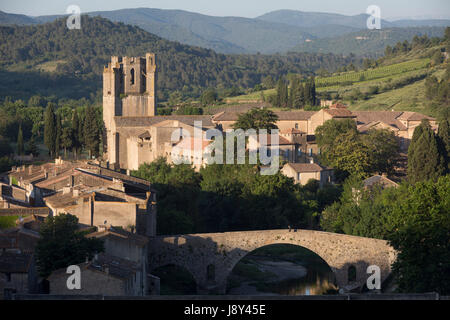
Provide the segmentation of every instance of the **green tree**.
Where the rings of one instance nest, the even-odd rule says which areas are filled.
[[[56,134],[55,147],[56,157],[58,157],[59,156],[62,145],[61,141],[62,129],[62,122],[60,113],[56,113]]]
[[[326,165],[331,165],[331,160],[327,157],[333,150],[337,144],[336,140],[339,135],[346,133],[350,131],[356,133],[357,129],[356,122],[350,119],[338,120],[334,119],[327,121],[321,126],[316,129],[316,140],[321,151],[321,161]]]
[[[53,217],[48,217],[46,221],[42,226],[40,232],[40,238],[37,244],[36,249],[37,266],[40,275],[45,278],[49,276],[53,271],[84,262],[87,258],[92,259],[95,254],[104,251],[103,240],[95,238],[85,238],[86,232],[82,232],[78,230],[78,217],[68,214],[64,214]]]
[[[233,129],[241,129],[245,130],[252,129],[267,129],[265,130],[277,129],[276,123],[279,117],[272,111],[268,109],[259,109],[255,108],[243,114],[240,114],[237,121],[233,125]]]
[[[97,155],[99,146],[99,132],[96,119],[95,111],[92,106],[88,106],[86,110],[86,115],[84,123],[84,132],[85,146],[89,153],[89,159],[91,159],[93,155]]]
[[[56,127],[55,104],[48,102],[44,117],[44,142],[47,147],[49,151],[49,154],[52,158],[56,156],[56,135],[57,137]]]
[[[439,123],[438,136],[439,148],[440,152],[443,157],[445,162],[446,172],[447,174],[450,173],[450,126],[449,121],[448,119],[444,119]]]
[[[439,151],[438,140],[428,121],[422,121],[421,125],[414,130],[419,130],[414,135],[408,150],[408,169],[407,167],[408,180],[412,183],[414,183],[431,179],[435,181],[446,172],[445,164],[445,160],[443,156]]]
[[[327,158],[331,166],[332,167],[342,172],[346,175],[354,175],[362,179],[366,178],[370,175],[372,166],[369,149],[361,140],[357,132],[350,131],[337,137],[336,141],[336,145],[332,151],[328,153]]]
[[[201,96],[201,103],[203,106],[215,104],[218,99],[218,95],[215,89],[213,88],[208,88]]]
[[[20,123],[19,128],[17,140],[17,154],[19,155],[23,155],[24,153],[24,144],[23,137],[22,126]]]
[[[429,292],[437,292],[443,295],[450,295],[450,243],[449,239],[450,229],[450,175],[440,178],[437,182],[429,181],[411,186],[406,190],[407,194],[401,196],[395,201],[391,216],[398,217],[402,222],[397,228],[398,230],[389,236],[390,244],[399,252],[392,268],[395,281],[398,286],[399,291],[409,293],[416,292],[420,293]]]
[[[64,150],[64,157],[67,158],[67,150],[71,150],[73,146],[73,141],[74,141],[72,128],[70,127],[64,127],[62,131],[61,138],[61,146]]]
[[[289,101],[288,92],[288,86],[286,82],[282,79],[280,78],[277,84],[277,85],[276,106],[284,108],[288,106],[288,99]]]
[[[371,129],[368,133],[361,136],[364,144],[368,149],[369,151],[371,162],[371,172],[381,174],[383,173],[392,174],[397,163],[399,152],[399,146],[397,138],[394,133],[395,132],[385,129]]]
[[[27,151],[28,154],[32,154],[35,157],[39,156],[39,149],[38,149],[36,144],[35,137],[33,134],[28,142]]]
[[[78,114],[77,110],[73,110],[72,125],[72,147],[74,151],[76,160],[78,157],[78,155],[81,147],[80,132],[79,133],[80,126]]]

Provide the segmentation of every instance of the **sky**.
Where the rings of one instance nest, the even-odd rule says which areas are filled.
[[[445,18],[450,19],[450,0],[312,0],[233,0],[155,0],[151,1],[135,0],[40,0],[0,0],[0,10],[10,13],[18,13],[32,16],[58,14],[64,14],[68,5],[78,5],[82,12],[99,11],[107,11],[128,8],[137,8],[141,7],[167,9],[177,9],[217,16],[236,16],[253,18],[274,10],[287,9],[305,11],[338,13],[348,15],[353,15],[364,13],[369,5],[376,5],[380,7],[382,18],[389,20],[403,18],[423,19],[432,18]]]

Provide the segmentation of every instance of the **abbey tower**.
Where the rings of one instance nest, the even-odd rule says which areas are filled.
[[[108,162],[112,164],[119,164],[119,145],[120,141],[116,126],[115,117],[154,117],[156,114],[156,82],[157,78],[156,59],[156,55],[148,52],[145,57],[121,57],[113,56],[108,66],[104,68],[103,77],[103,118],[106,130]]]

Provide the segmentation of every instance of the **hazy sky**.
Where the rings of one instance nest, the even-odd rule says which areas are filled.
[[[92,0],[0,0],[0,10],[12,13],[19,13],[33,16],[65,13],[67,7],[72,4],[80,6],[82,12],[97,11],[106,11],[127,8],[136,8],[140,7],[184,10],[217,16],[239,16],[252,18],[274,10],[287,9],[305,11],[328,12],[339,13],[349,15],[364,13],[369,5],[377,5],[381,8],[382,18],[386,19],[399,18],[450,18],[450,0],[320,0],[212,0],[155,0],[151,1],[135,0],[110,0],[106,1]]]

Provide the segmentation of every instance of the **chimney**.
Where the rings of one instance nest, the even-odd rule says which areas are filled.
[[[44,173],[45,179],[48,179],[48,173],[46,169],[44,169]]]
[[[30,176],[33,172],[33,165],[30,165],[28,168],[28,172]]]
[[[71,187],[63,187],[63,195],[67,194],[71,192]]]
[[[21,168],[21,171],[24,172],[25,172],[26,168],[26,167],[24,164]]]
[[[78,197],[79,195],[79,190],[77,189],[73,189],[73,197]]]

